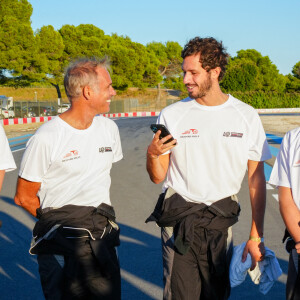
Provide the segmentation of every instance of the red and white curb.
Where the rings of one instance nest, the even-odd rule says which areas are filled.
[[[103,114],[104,117],[112,118],[125,117],[145,117],[158,116],[160,112],[131,112],[129,113],[115,113]]]
[[[42,117],[24,118],[4,119],[0,120],[0,122],[3,126],[8,125],[28,124],[34,123],[38,123],[45,122],[49,121],[55,117],[53,116],[48,116],[46,117]]]
[[[40,117],[26,118],[22,118],[6,119],[0,120],[0,124],[4,125],[3,126],[7,125],[28,124],[35,123],[46,122],[54,118],[56,116],[49,116],[47,117]],[[113,118],[134,117],[149,117],[158,116],[160,112],[161,111],[156,111],[158,112],[139,112],[117,113],[113,113],[103,114],[104,117]],[[256,111],[260,114],[284,113],[300,113],[300,108],[282,108],[280,109],[256,109]]]
[[[56,117],[57,116],[50,116],[46,117],[40,117],[26,118],[22,118],[6,119],[0,120],[0,122],[3,126],[8,125],[26,124],[37,123],[46,122]],[[112,118],[131,117],[145,117],[158,116],[160,112],[131,112],[129,113],[115,113],[103,114],[104,117]]]

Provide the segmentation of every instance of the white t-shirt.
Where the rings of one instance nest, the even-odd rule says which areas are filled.
[[[292,193],[293,199],[299,209],[300,209],[300,127],[299,127],[286,133],[282,141],[281,146],[274,165],[270,176],[269,183],[279,186],[287,187],[292,189]]]
[[[102,203],[110,204],[109,188],[111,183],[110,172],[113,162],[116,162],[123,158],[118,127],[112,120],[97,115],[94,119],[90,127],[85,130],[78,130],[65,123],[59,116],[41,126],[35,134],[28,142],[21,164],[19,175],[24,179],[35,182],[41,182],[41,187],[38,194],[42,208],[51,207],[61,207],[68,204],[96,207]]]
[[[266,136],[257,112],[250,106],[229,95],[229,99],[224,104],[216,106],[202,106],[195,100],[188,98],[167,107],[161,113],[157,122],[165,125],[177,141],[177,145],[171,150],[170,163],[163,189],[171,187],[188,201],[201,202],[209,205],[221,199],[238,193],[246,170],[248,160],[263,161],[271,158]]]
[[[12,155],[7,138],[5,134],[5,132],[2,126],[0,126],[0,170],[6,170],[6,172],[16,169],[16,167],[13,156]]]

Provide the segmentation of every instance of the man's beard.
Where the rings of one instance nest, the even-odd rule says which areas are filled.
[[[193,99],[197,99],[200,98],[205,97],[210,90],[212,86],[212,82],[210,74],[209,74],[206,80],[199,86],[197,86],[198,90],[196,93],[196,94],[193,95],[193,91],[189,92],[189,97]]]

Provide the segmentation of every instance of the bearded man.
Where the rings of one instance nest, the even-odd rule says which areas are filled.
[[[157,123],[165,125],[172,134],[160,139],[160,130],[156,133],[147,150],[147,170],[152,181],[157,184],[164,180],[163,191],[155,210],[149,219],[155,221],[162,229],[164,279],[164,299],[227,299],[230,293],[229,274],[229,266],[232,250],[231,226],[238,220],[239,206],[236,195],[239,191],[247,169],[252,212],[252,224],[249,237],[243,253],[243,260],[250,254],[252,258],[252,270],[256,263],[264,258],[263,228],[266,199],[266,188],[264,172],[264,161],[271,158],[264,130],[257,112],[250,106],[228,94],[223,93],[219,84],[224,75],[228,57],[222,44],[213,38],[204,38],[196,37],[187,43],[182,52],[183,81],[189,93],[189,97],[165,108],[159,115]],[[174,140],[167,142],[173,136]]]

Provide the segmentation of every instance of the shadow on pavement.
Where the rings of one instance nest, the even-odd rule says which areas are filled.
[[[285,299],[285,284],[281,282],[276,281],[273,286],[267,294],[263,295],[259,290],[259,285],[255,285],[247,274],[246,280],[240,285],[236,287],[231,289],[231,296],[228,300],[241,300],[239,299],[248,300],[266,300],[270,299],[274,300],[276,299],[281,300]],[[277,259],[283,272],[283,274],[287,274],[288,268],[288,261],[286,261],[281,259]],[[288,253],[287,256],[288,259]]]
[[[43,299],[42,291],[40,287],[40,283],[38,271],[38,265],[35,257],[30,255],[28,251],[29,249],[32,233],[30,229],[16,219],[0,210],[0,219],[2,222],[2,226],[0,229],[0,292],[1,290],[0,298],[4,300],[13,299]],[[6,197],[0,197],[0,206],[2,201],[3,202],[13,203],[13,199]]]
[[[11,216],[1,210],[1,202],[13,203],[13,199],[0,196],[0,219],[2,223],[0,230],[0,299],[4,300],[19,299],[43,299],[43,294],[40,286],[40,282],[36,257],[29,254],[29,249],[32,233],[30,228]],[[118,249],[122,271],[124,269],[124,275],[122,278],[122,299],[139,299],[143,300],[154,299],[158,299],[146,291],[150,286],[159,293],[162,285],[162,268],[160,252],[160,240],[153,236],[144,232],[122,224],[120,224],[121,230],[121,245]],[[147,287],[144,289],[141,285],[141,283]]]
[[[161,247],[160,239],[142,231],[123,224],[119,224],[121,229],[121,245],[118,249],[119,256],[120,258],[121,270],[126,272],[126,277],[122,275],[122,299],[162,299],[162,270]],[[149,291],[149,285],[153,290],[150,297],[150,291],[146,294],[142,292],[143,288],[141,285],[142,283]],[[154,297],[153,292],[157,295],[160,297]]]
[[[35,256],[31,256],[28,252],[32,233],[30,229],[18,220],[0,210],[0,219],[2,223],[0,230],[0,298],[4,300],[15,299],[43,299],[42,291],[40,285],[37,262]],[[122,300],[133,299],[145,300],[154,299],[161,299],[162,295],[162,272],[161,249],[160,239],[152,235],[132,227],[120,223],[121,233],[121,245],[118,249],[122,273]],[[240,286],[232,289],[230,300],[243,299],[243,300],[252,299],[284,299],[285,291],[285,284],[277,281],[269,293],[265,296],[259,292],[258,286],[253,284],[248,275],[246,279]],[[289,262],[279,259],[280,266],[286,275]],[[0,206],[2,202],[13,203],[12,198],[4,197],[0,197]]]

